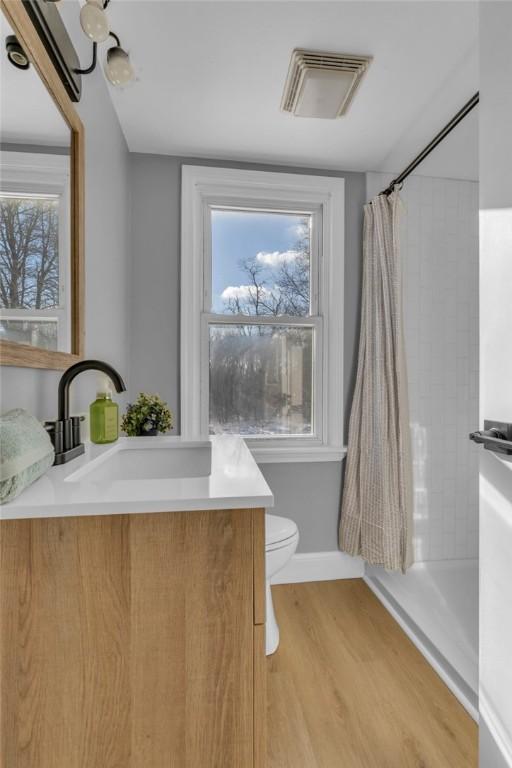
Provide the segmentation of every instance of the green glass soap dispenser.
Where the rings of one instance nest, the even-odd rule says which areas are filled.
[[[112,400],[112,394],[110,389],[106,387],[105,391],[98,392],[95,400],[90,406],[90,438],[93,443],[102,444],[114,442],[118,439],[119,433],[119,413],[118,404]]]

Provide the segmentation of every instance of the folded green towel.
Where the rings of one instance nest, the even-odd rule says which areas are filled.
[[[54,456],[54,450],[48,434],[40,422],[23,409],[14,409],[0,417],[0,504],[6,503],[15,498],[27,487],[41,476],[53,464]]]

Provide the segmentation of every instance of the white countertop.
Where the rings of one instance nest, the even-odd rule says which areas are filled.
[[[128,514],[170,511],[183,511],[207,509],[268,508],[274,505],[273,495],[243,439],[231,436],[212,436],[204,445],[211,443],[211,473],[205,476],[143,479],[123,478],[112,479],[101,477],[97,482],[88,477],[87,471],[92,462],[99,464],[112,458],[116,452],[128,447],[142,447],[175,448],[191,446],[182,437],[161,437],[121,438],[115,443],[103,446],[87,444],[85,454],[61,466],[54,466],[42,477],[26,489],[13,501],[0,507],[0,520],[116,514]]]

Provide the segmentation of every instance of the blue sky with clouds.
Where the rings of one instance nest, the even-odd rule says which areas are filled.
[[[235,293],[247,284],[247,277],[239,265],[240,261],[250,257],[256,257],[265,268],[264,276],[271,286],[276,269],[283,260],[292,259],[297,241],[299,228],[303,216],[296,214],[238,211],[213,209],[212,214],[212,306],[213,312],[222,312],[224,308],[222,293],[226,297]]]

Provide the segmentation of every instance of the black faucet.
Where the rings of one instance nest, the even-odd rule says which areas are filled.
[[[83,360],[71,366],[63,374],[58,385],[58,419],[53,422],[46,422],[45,426],[49,434],[55,449],[55,457],[54,464],[59,465],[67,462],[84,453],[85,449],[80,437],[80,425],[81,417],[75,416],[69,417],[69,387],[74,378],[83,371],[92,370],[97,370],[107,375],[112,381],[118,393],[126,391],[126,387],[119,373],[108,364],[97,360]]]

